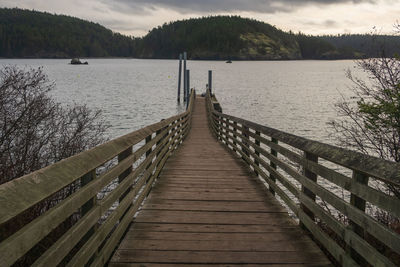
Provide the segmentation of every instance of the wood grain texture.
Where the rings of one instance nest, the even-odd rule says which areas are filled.
[[[157,182],[145,203],[131,225],[124,238],[110,261],[109,266],[164,266],[187,265],[200,266],[205,264],[218,266],[237,265],[275,265],[284,266],[288,264],[292,266],[329,266],[330,262],[320,250],[296,224],[272,195],[260,187],[255,178],[242,160],[236,157],[220,144],[211,134],[208,125],[204,98],[197,96],[192,121],[191,131],[181,146],[167,162]]]

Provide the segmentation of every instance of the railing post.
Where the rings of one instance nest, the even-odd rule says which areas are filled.
[[[164,133],[164,136],[156,143],[156,147],[158,147],[159,146],[161,142],[163,142],[164,139],[166,135]],[[156,131],[156,136],[160,134],[165,130],[167,126],[160,129],[161,130]],[[162,150],[162,147],[157,153],[156,157],[158,157],[160,154]],[[164,121],[164,119],[161,119],[161,121]]]
[[[219,117],[218,115],[218,123],[217,130],[218,134],[218,138],[222,143],[222,126],[221,128],[222,122],[221,123],[222,117]]]
[[[249,148],[249,145],[247,141],[243,140],[242,141],[244,147],[242,147],[242,153],[243,151],[246,156],[249,156],[249,152],[247,148]],[[250,129],[246,126],[242,124],[243,131],[242,134],[245,138],[249,138],[249,133],[248,135],[249,130]],[[244,148],[245,146],[246,148]]]
[[[350,200],[350,204],[363,212],[365,212],[366,206],[366,201],[352,193],[351,192]],[[369,184],[368,183],[369,177],[366,175],[360,172],[354,170],[353,172],[352,179],[356,182],[365,185]],[[361,226],[350,220],[349,223],[350,228],[358,235],[362,238],[364,239],[365,237],[365,232],[363,228]],[[353,249],[349,246],[346,250],[347,250],[355,261],[361,265],[362,265],[366,264],[365,260]]]
[[[145,142],[146,144],[150,142],[152,138],[152,135],[150,135],[145,138]],[[146,158],[151,154],[152,150],[152,148],[149,148],[146,152]],[[146,170],[151,166],[152,162],[149,162],[148,166],[146,166]],[[149,179],[151,178],[150,176]]]
[[[96,175],[96,170],[92,170],[81,178],[80,183],[81,181],[81,187],[85,186],[93,180],[95,179]],[[95,204],[97,200],[97,197],[95,196],[89,200],[82,206],[81,210],[81,214],[82,216],[86,214]]]
[[[120,162],[131,155],[132,153],[132,146],[130,146],[130,147],[122,152],[118,155],[118,162]],[[123,172],[118,176],[118,180],[120,184],[132,171],[132,166],[131,166]],[[120,203],[126,195],[130,190],[130,188],[128,188],[121,196],[119,199]]]
[[[229,144],[227,143],[229,139],[228,138],[228,130],[225,129],[227,128],[222,128],[223,136],[224,137],[227,139],[226,144],[227,145]],[[228,127],[227,124],[227,120],[226,118],[222,118],[223,123],[222,126]]]
[[[304,168],[304,176],[311,180],[315,182],[317,182],[317,174],[314,173],[309,170],[310,169]],[[302,186],[302,192],[309,198],[315,202],[316,196],[311,190],[304,186]],[[310,161],[316,162],[317,164],[318,160],[318,156],[314,154],[307,152],[305,152],[305,158]],[[313,221],[315,217],[313,212],[308,209],[305,205],[301,203],[301,207],[305,214],[307,214]]]
[[[276,157],[278,156],[277,151],[275,151],[272,147],[271,150],[271,155]],[[270,161],[270,164],[271,168],[276,170],[277,168],[276,164],[274,162]],[[276,179],[273,174],[270,174],[270,178],[273,183],[277,182],[276,181]],[[275,138],[271,137],[271,142],[275,144],[278,144],[278,140]],[[274,195],[275,195],[275,192],[272,187],[269,187],[270,192]]]
[[[255,139],[255,145],[259,146],[260,148],[260,140],[256,138]],[[255,158],[254,162],[257,167],[259,167],[259,163]],[[256,150],[255,149],[255,154],[256,156],[260,156],[260,153]],[[256,131],[255,134],[256,136],[260,136],[260,132],[258,131]],[[254,171],[257,177],[259,175],[257,171],[255,169]]]
[[[92,209],[95,205],[97,201],[97,196],[94,196],[94,197],[87,201],[81,208],[81,215],[82,217]],[[81,183],[81,187],[85,186],[96,178],[96,170],[92,170],[81,178],[80,181]],[[98,227],[97,222],[94,226],[89,229],[83,237],[82,240],[85,242],[93,235]],[[91,262],[94,259],[90,259]],[[97,254],[97,250],[96,252],[95,256]]]
[[[162,129],[156,131],[156,136],[157,136],[161,133]],[[158,142],[157,140],[156,147],[161,143],[162,139],[161,138]],[[160,152],[157,152],[157,156],[158,156]]]
[[[237,122],[233,121],[234,126],[233,127],[233,142],[234,146],[233,151],[236,152],[237,152],[236,148],[237,142],[236,143],[237,135],[235,134],[237,131]]]

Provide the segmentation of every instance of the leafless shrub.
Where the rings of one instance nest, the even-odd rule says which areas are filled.
[[[50,83],[42,68],[26,70],[11,66],[6,66],[0,72],[0,184],[24,175],[99,144],[105,141],[104,134],[106,127],[100,119],[101,112],[91,110],[85,105],[74,105],[65,107],[55,101],[48,94],[54,87],[54,83]]]
[[[32,69],[23,69],[13,66],[5,66],[0,71],[0,184],[5,183],[51,164],[100,144],[107,140],[104,136],[106,127],[101,118],[101,112],[97,110],[92,110],[85,105],[78,105],[64,106],[54,100],[48,93],[56,86],[49,81],[42,68]],[[0,226],[0,241],[6,238],[77,190],[80,186],[80,182],[76,181],[38,204],[32,207],[13,219]],[[15,265],[26,266],[32,263],[35,259],[39,255],[70,227],[74,224],[79,217],[78,211],[54,230],[25,256],[18,261]]]

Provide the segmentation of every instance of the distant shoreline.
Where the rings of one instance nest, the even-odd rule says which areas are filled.
[[[255,61],[253,62],[262,61],[330,61],[353,60],[360,60],[360,58],[343,58],[341,59],[231,59],[232,62],[247,61]],[[145,58],[123,57],[80,57],[79,59],[83,60],[100,59],[124,59],[131,60],[129,59],[148,60],[180,60],[177,58]],[[47,57],[0,57],[0,60],[11,59],[22,59],[26,60],[33,59],[39,59],[60,60],[70,60],[74,57],[65,58],[53,57],[55,58]],[[187,60],[196,61],[219,61],[224,62],[228,59],[189,59]]]

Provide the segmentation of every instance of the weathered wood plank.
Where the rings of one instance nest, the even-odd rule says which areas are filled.
[[[248,263],[259,264],[282,264],[299,263],[326,264],[330,262],[326,259],[319,258],[319,252],[268,252],[236,252],[216,251],[180,251],[178,254],[177,251],[165,251],[143,250],[117,250],[114,255],[114,259],[123,262],[143,262],[164,263],[183,263],[188,264],[197,263],[210,264],[214,263],[231,264],[244,264]]]
[[[214,240],[169,240],[147,239],[134,239],[136,240],[125,239],[123,243],[120,245],[120,249],[149,250],[157,250],[161,251],[165,250],[194,251],[254,251],[263,252],[280,251],[285,252],[292,251],[306,251],[310,252],[319,250],[313,241],[296,241],[290,240],[276,240],[272,243],[266,241],[262,239],[256,240],[235,239],[235,243],[228,239]]]
[[[160,211],[143,210],[140,215],[136,218],[135,222],[146,222],[169,223],[193,223],[236,224],[281,224],[290,223],[287,214],[277,213],[266,213],[234,212],[209,212],[187,211],[172,211],[158,210]]]
[[[175,200],[173,199],[190,200],[212,200],[216,201],[220,200],[221,201],[236,201],[239,199],[242,201],[259,201],[262,196],[261,192],[255,193],[246,193],[248,192],[240,193],[223,193],[225,194],[210,192],[171,192],[161,191],[154,197],[161,199],[168,199]]]
[[[298,225],[293,224],[281,225],[255,224],[249,225],[251,224],[232,225],[234,224],[182,224],[162,223],[164,224],[156,223],[141,223],[135,222],[130,229],[133,231],[143,231],[150,232],[148,231],[163,232],[188,232],[203,233],[201,232],[210,233],[259,233],[282,232],[289,231],[294,229],[298,229]]]
[[[160,267],[158,266],[165,267],[174,267],[178,266],[176,264],[160,263],[149,263],[145,262],[147,263],[112,263],[108,266],[115,267]],[[268,267],[306,267],[304,266],[313,267],[328,267],[334,266],[330,263],[318,263],[314,264],[310,263],[305,263],[307,264],[268,264]],[[228,265],[226,264],[190,264],[191,267],[205,267],[209,266],[214,267],[225,267]],[[233,266],[254,267],[260,267],[260,265],[258,264],[232,264]],[[182,267],[185,264],[181,264]]]

